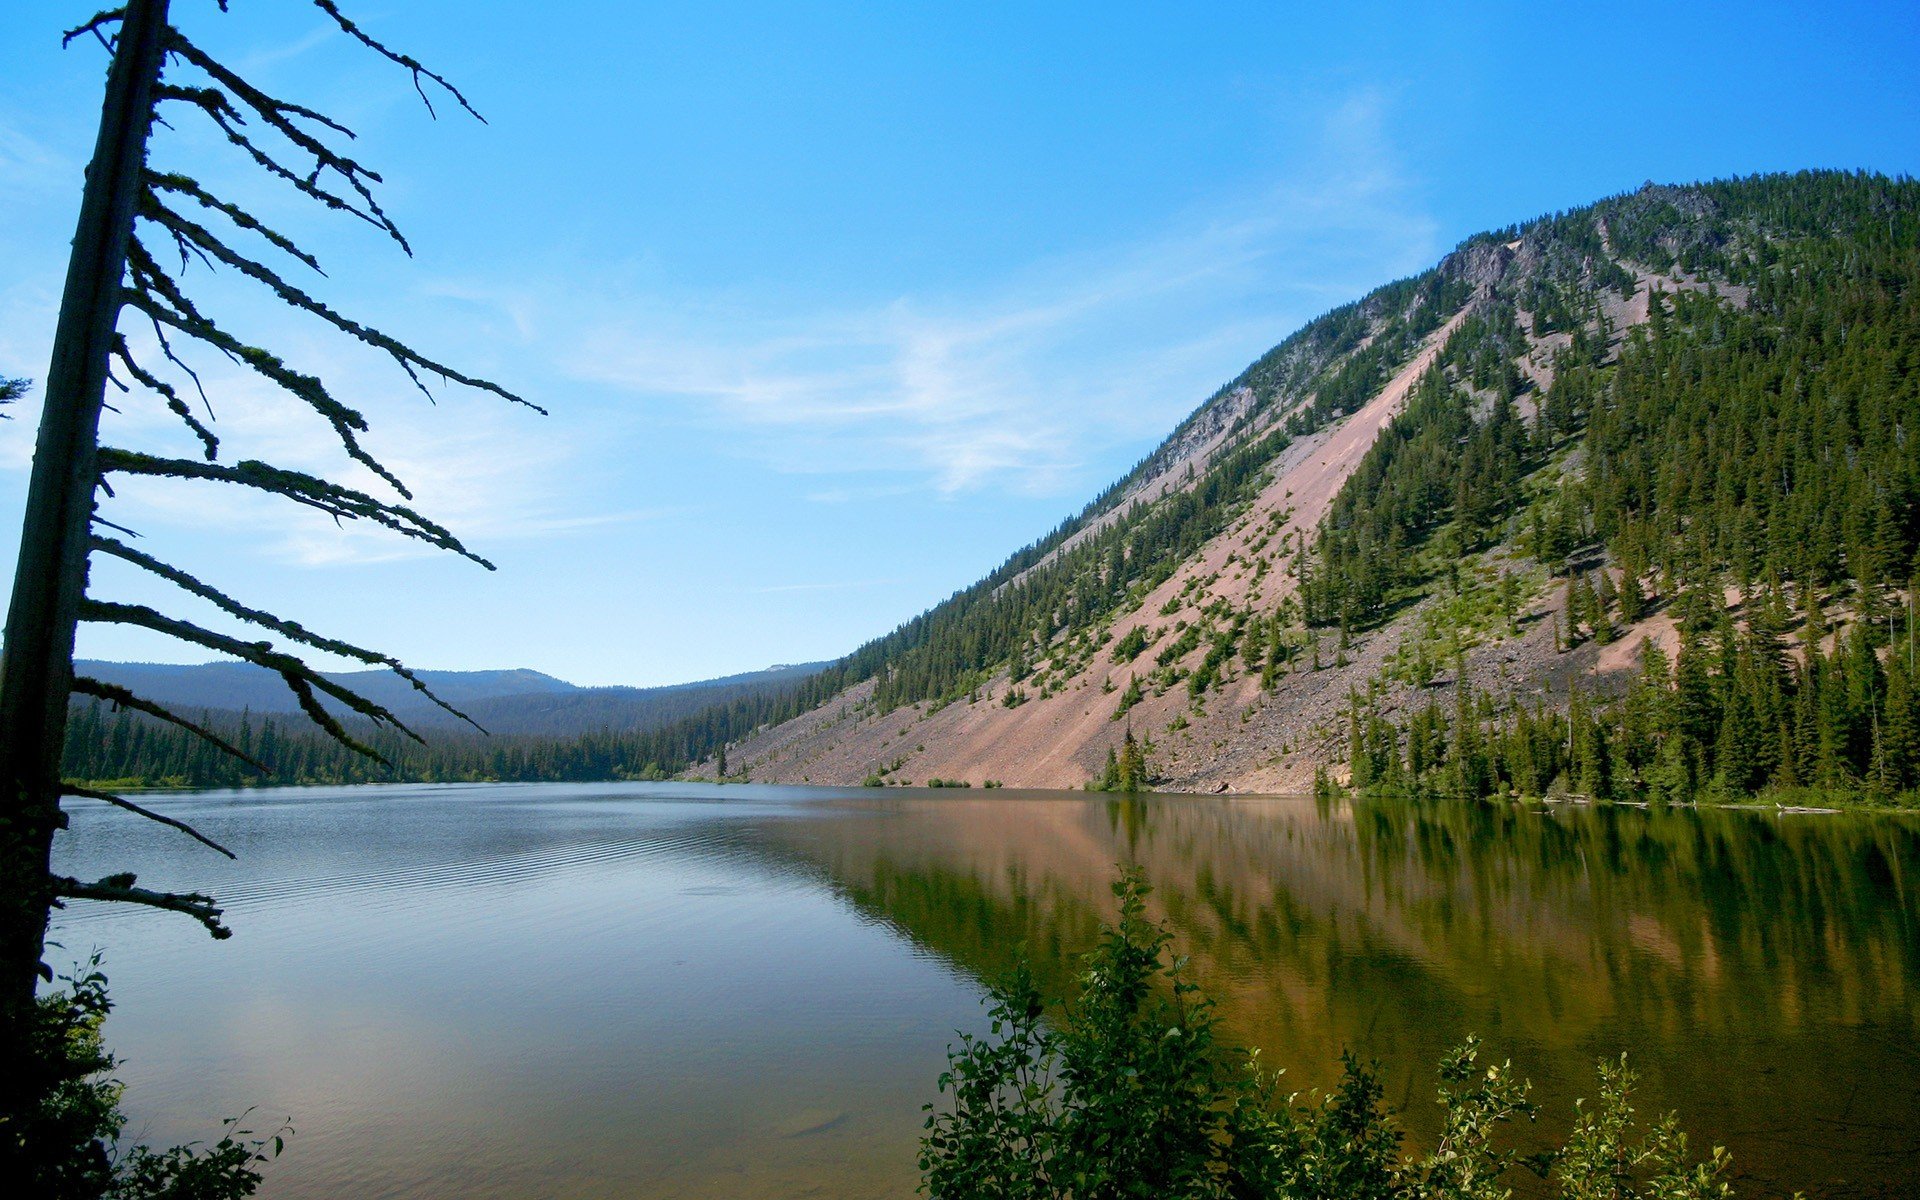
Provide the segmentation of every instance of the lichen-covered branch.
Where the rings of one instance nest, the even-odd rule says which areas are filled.
[[[410,56],[393,50],[371,37],[340,11],[334,0],[315,0],[315,4],[335,20],[342,30],[372,50],[398,65],[410,71],[415,86],[430,114],[437,116],[420,81],[423,76],[448,92],[465,111],[484,124],[485,120],[454,85]]]
[[[183,175],[149,170],[145,176],[149,193],[166,192],[181,195],[193,200],[204,208],[221,213],[238,228],[258,234],[278,249],[295,258],[321,275],[325,275],[316,258],[302,249],[288,237],[271,228],[246,211],[207,192],[196,180]]]
[[[332,738],[356,753],[390,767],[392,763],[382,754],[354,738],[321,704],[314,692],[314,685],[321,686],[331,694],[338,694],[335,688],[328,685],[315,674],[306,675],[282,673],[282,679],[293,693],[303,712]],[[424,740],[411,730],[395,720],[393,724],[418,743],[424,744]]]
[[[371,469],[405,498],[412,494],[396,476],[361,446],[356,435],[368,429],[363,415],[334,399],[320,379],[291,369],[276,356],[263,349],[246,344],[220,328],[200,312],[136,239],[128,249],[132,285],[126,294],[127,303],[156,322],[212,346],[301,399],[329,422],[349,456]]]
[[[105,803],[149,820],[178,830],[231,859],[238,858],[232,851],[208,837],[189,824],[154,811],[117,795],[69,782],[63,782],[60,789],[64,795],[90,799]]]
[[[87,598],[82,601],[79,618],[84,622],[121,624],[144,628],[258,665],[279,675],[295,696],[305,713],[337,740],[358,752],[385,764],[386,758],[352,738],[316,698],[316,689],[377,724],[388,726],[424,745],[424,740],[389,710],[345,686],[326,678],[298,657],[276,650],[267,642],[244,642],[147,607]]]
[[[218,438],[195,415],[173,387],[144,368],[134,359],[124,336],[116,333],[113,352],[134,380],[162,397],[169,409],[182,419],[202,442],[207,460],[212,461],[217,458]]]
[[[265,93],[192,43],[176,29],[170,30],[166,43],[166,51],[198,68],[224,89],[169,89],[162,99],[186,99],[207,112],[231,139],[244,141],[258,158],[265,154],[234,127],[247,119],[232,103],[233,99],[300,150],[313,157],[315,165],[305,178],[311,180],[328,171],[346,182],[365,206],[361,214],[382,228],[410,255],[412,250],[401,233],[381,207],[368,184],[382,182],[380,174],[334,149],[299,124],[295,118],[305,118],[351,136],[350,131],[306,107],[281,100]],[[207,92],[220,96],[222,102],[214,102]]]
[[[290,284],[266,266],[231,249],[209,230],[167,207],[151,191],[144,199],[140,215],[178,235],[219,261],[264,284],[287,304],[321,318],[342,332],[390,356],[422,392],[430,397],[415,368],[430,371],[446,380],[495,395],[545,414],[544,409],[492,382],[466,374],[424,356],[383,333],[345,317],[323,303]]]
[[[238,128],[245,121],[218,89],[164,85],[156,89],[157,100],[183,102],[199,108],[219,127],[230,143],[242,150],[260,167],[331,210],[349,214],[379,228],[410,254],[410,247],[398,230],[385,216],[364,209],[318,184],[318,171],[305,176],[283,164]]]
[[[153,456],[111,447],[101,447],[97,460],[102,475],[116,472],[145,476],[203,480],[238,484],[287,498],[337,518],[366,520],[406,536],[455,553],[492,571],[494,564],[466,549],[451,532],[404,506],[386,503],[365,493],[314,476],[280,468],[255,460],[245,460],[232,466]]]

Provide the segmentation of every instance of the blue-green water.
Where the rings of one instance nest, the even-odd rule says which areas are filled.
[[[1221,1004],[1228,1029],[1305,1088],[1328,1080],[1342,1045],[1379,1059],[1416,1139],[1432,1127],[1433,1063],[1470,1030],[1538,1083],[1543,1132],[1561,1133],[1599,1055],[1628,1050],[1644,1076],[1647,1108],[1678,1107],[1697,1139],[1733,1149],[1744,1195],[1920,1195],[1920,822],[1858,815],[1318,804],[1305,798],[1151,798],[639,784],[303,789],[158,797],[151,802],[239,851],[233,864],[165,829],[82,803],[57,852],[67,874],[137,869],[144,885],[209,889],[226,902],[235,938],[215,944],[183,917],[80,903],[55,923],[66,961],[103,946],[118,1010],[109,1023],[137,1135],[155,1142],[205,1136],[218,1117],[253,1107],[256,1126],[291,1115],[297,1132],[263,1193],[272,1197],[911,1196],[919,1122],[954,1030],[979,1028],[981,983],[1025,944],[1045,978],[1063,987],[1107,908],[1114,863],[1137,862],[1157,889],[1152,902]]]

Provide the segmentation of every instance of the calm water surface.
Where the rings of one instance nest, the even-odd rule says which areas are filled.
[[[290,1114],[298,1131],[262,1193],[270,1197],[910,1197],[921,1114],[955,1031],[981,1027],[981,989],[1025,943],[1043,979],[1062,988],[1109,908],[1115,863],[1138,863],[1235,1039],[1258,1046],[1301,1089],[1329,1082],[1341,1046],[1378,1059],[1417,1142],[1434,1128],[1433,1067],[1447,1046],[1474,1031],[1537,1083],[1545,1133],[1561,1134],[1599,1056],[1628,1051],[1644,1077],[1644,1108],[1678,1107],[1697,1140],[1733,1149],[1742,1195],[1920,1196],[1920,821],[1897,817],[1317,803],[1302,798],[1111,798],[1052,793],[952,793],[661,784],[308,789],[180,795],[152,801],[240,852],[232,864],[169,831],[82,801],[59,848],[62,871],[82,876],[134,868],[145,885],[212,890],[226,903],[235,938],[215,944],[187,919],[78,902],[56,922],[57,963],[104,948],[117,1004],[108,1039],[122,1058],[134,1134],[159,1143],[204,1137],[217,1117],[254,1108],[256,1127]]]

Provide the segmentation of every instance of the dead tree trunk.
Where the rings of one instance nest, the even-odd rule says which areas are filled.
[[[95,152],[89,167],[52,351],[0,668],[0,1023],[1,1118],[12,1117],[30,1100],[24,1058],[37,980],[43,976],[43,942],[54,895],[49,858],[53,834],[61,825],[59,770],[66,728],[77,617],[85,587],[91,516],[98,477],[96,462],[98,428],[150,127],[166,32],[168,0],[128,0],[110,71]]]

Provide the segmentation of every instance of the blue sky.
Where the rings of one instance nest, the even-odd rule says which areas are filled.
[[[491,123],[426,117],[405,78],[349,43],[301,0],[175,0],[177,22],[268,87],[346,120],[417,251],[410,261],[364,226],[326,216],[266,185],[186,117],[156,143],[156,163],[189,171],[311,243],[330,273],[311,287],[338,306],[547,405],[550,418],[450,391],[430,406],[378,361],[222,279],[188,273],[213,308],[293,362],[323,372],[375,425],[369,444],[417,488],[421,504],[501,566],[495,574],[379,536],[190,485],[125,488],[110,510],[152,548],[255,603],[433,668],[529,666],[584,683],[663,683],[839,654],[965,585],[1118,476],[1212,390],[1307,318],[1430,263],[1464,236],[1638,185],[1807,166],[1920,168],[1920,5],[1883,5],[683,4],[356,0],[347,11],[459,82]],[[42,375],[104,63],[95,46],[60,49],[58,32],[95,6],[37,0],[0,6],[0,374]],[[218,427],[235,453],[340,471],[324,427],[248,379],[207,362]],[[0,429],[0,559],[12,563],[38,396]],[[206,656],[143,635],[83,630],[83,655],[190,662]],[[133,399],[107,421],[116,445],[181,447],[172,419]],[[109,566],[96,571],[97,592],[199,610]]]

